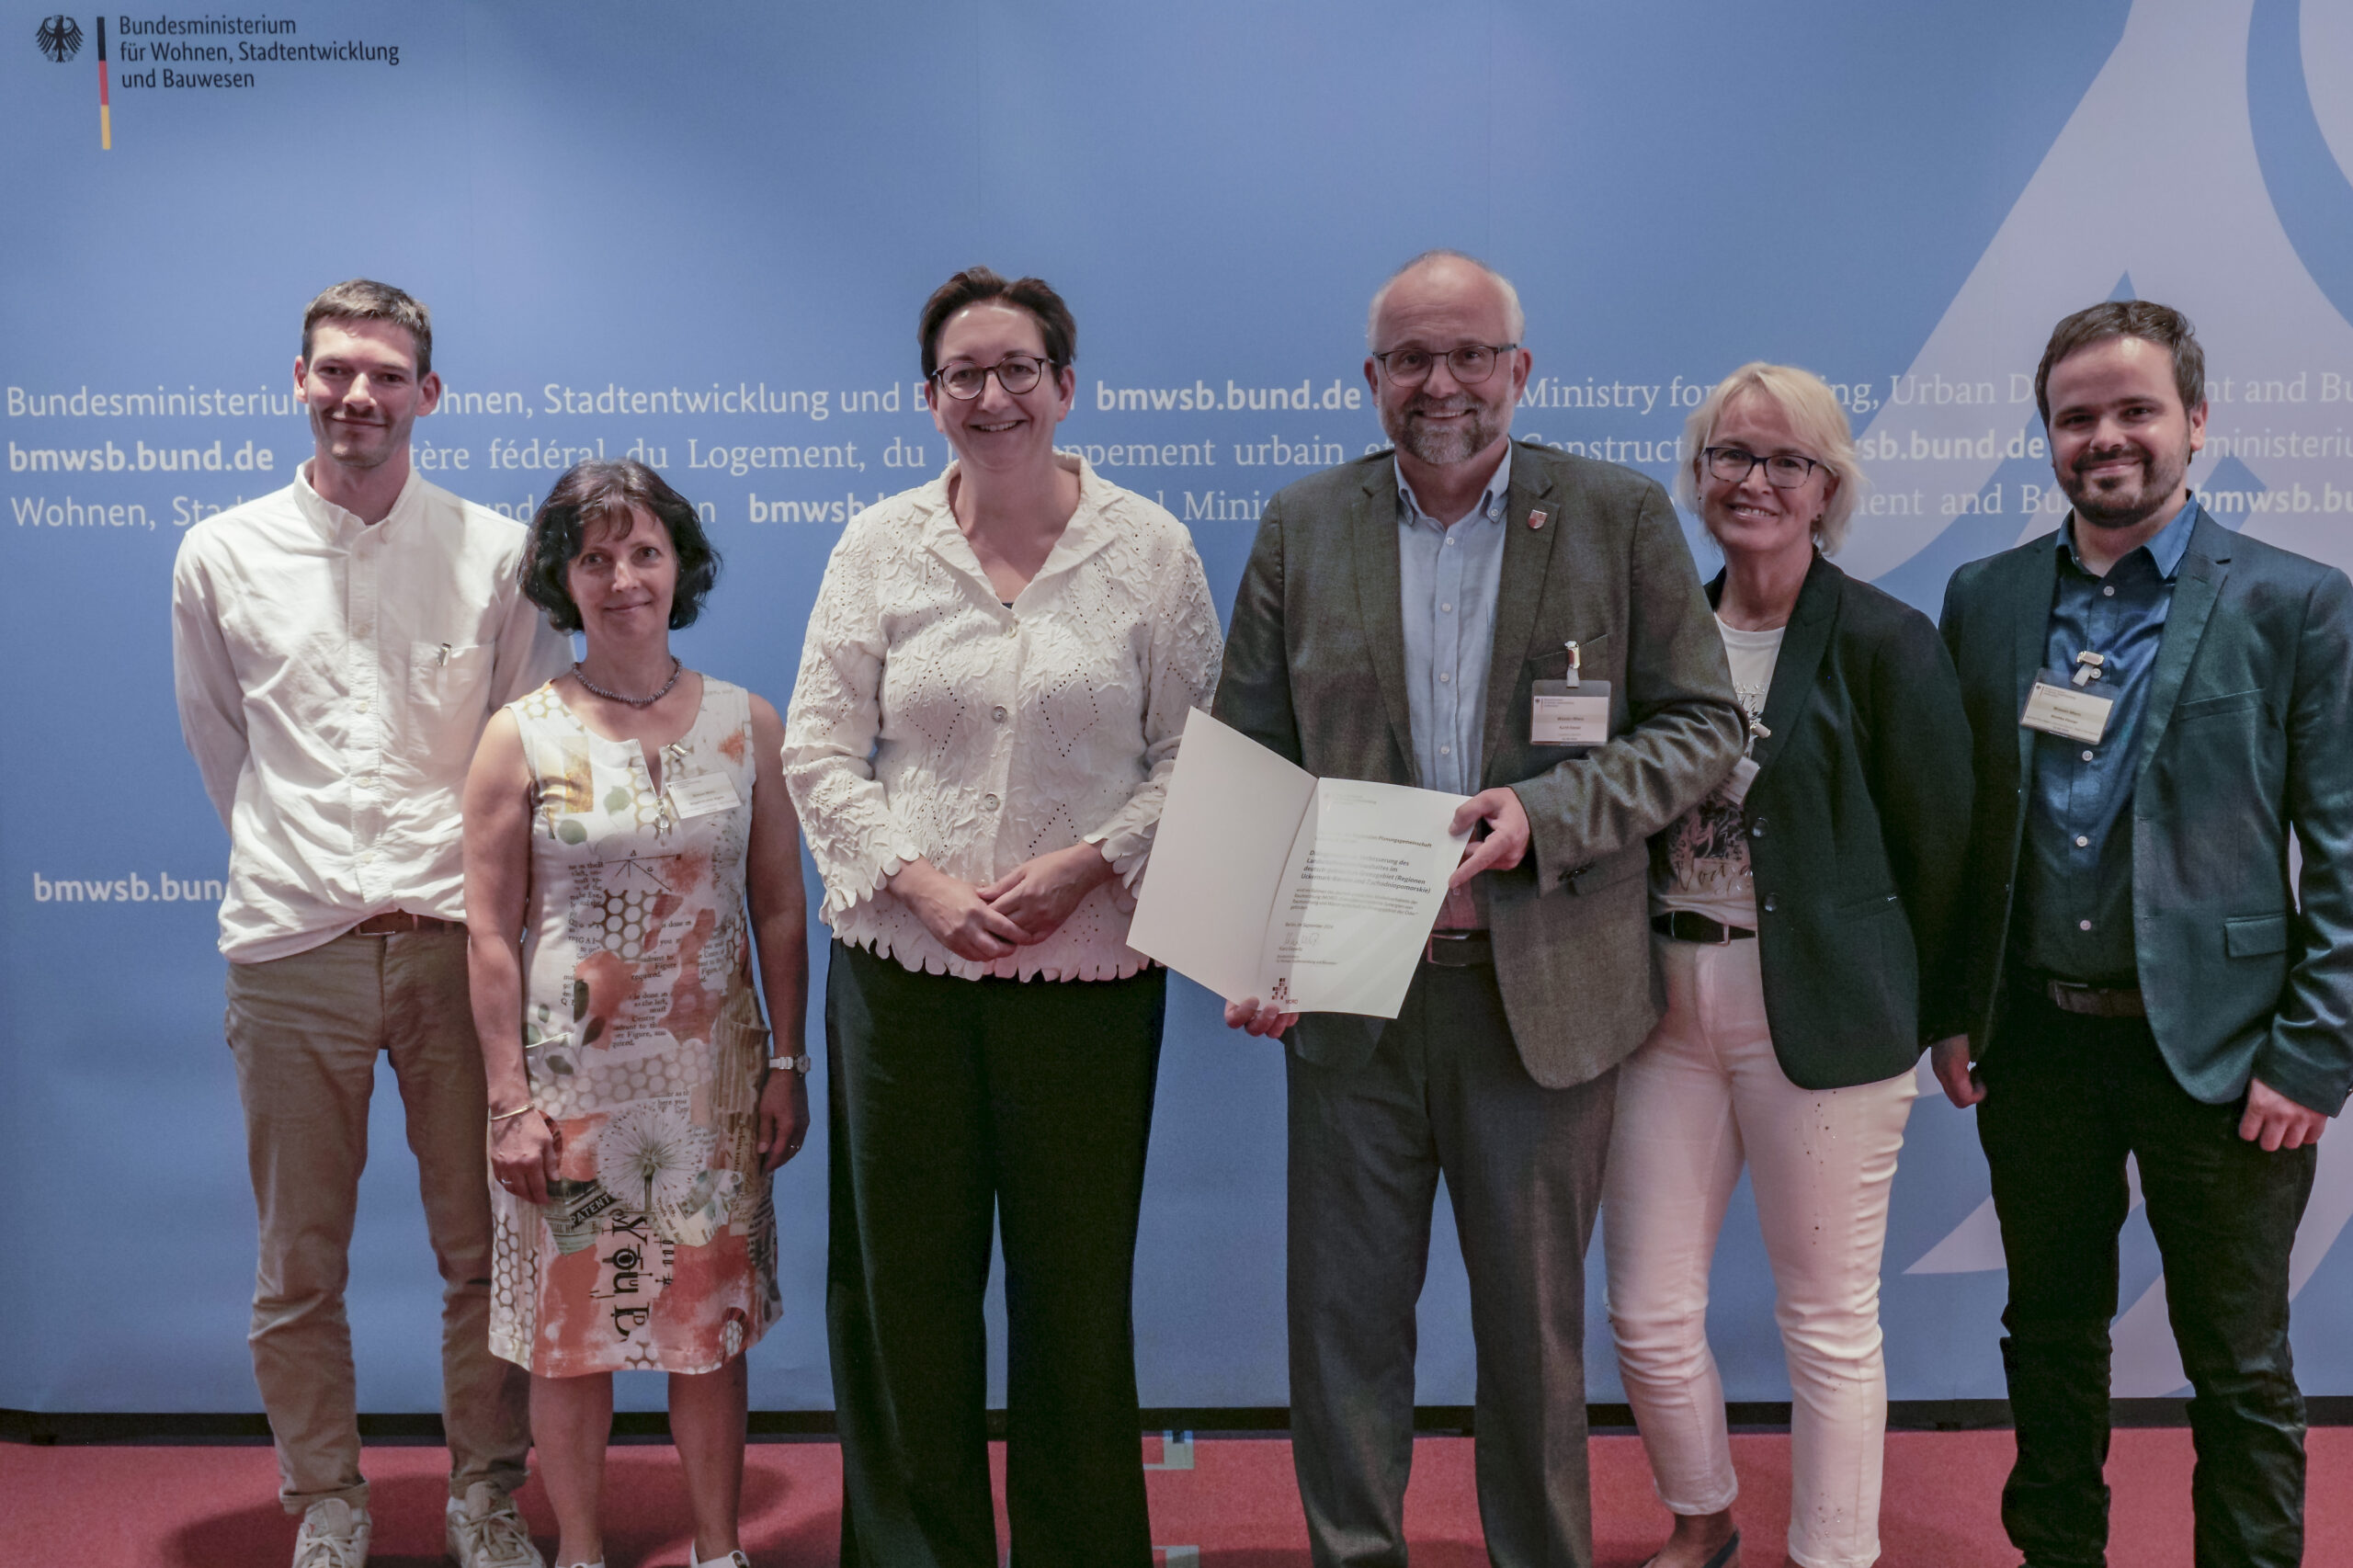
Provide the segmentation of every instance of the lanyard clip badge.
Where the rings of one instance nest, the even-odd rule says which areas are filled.
[[[1581,653],[1577,642],[1572,639],[1564,643],[1569,662],[1563,684],[1572,689],[1581,685]]]
[[[2057,669],[2040,670],[2030,686],[2020,722],[2023,727],[2090,745],[2100,744],[2117,699],[2093,688],[2105,674],[2106,656],[2086,649],[2076,655],[2073,673],[2063,680]]]

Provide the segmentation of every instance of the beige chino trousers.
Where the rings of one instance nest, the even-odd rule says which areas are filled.
[[[327,1496],[365,1506],[350,1335],[344,1299],[378,1052],[388,1054],[405,1106],[407,1140],[417,1160],[428,1236],[442,1280],[443,1419],[452,1459],[451,1495],[484,1479],[510,1491],[523,1482],[529,1440],[527,1373],[494,1357],[487,1346],[492,1260],[487,1181],[485,1078],[470,1008],[464,932],[448,929],[379,937],[347,934],[299,955],[228,968],[226,1032],[238,1074],[259,1223],[259,1257],[249,1338],[257,1382],[277,1445],[284,1507],[293,1514]]]

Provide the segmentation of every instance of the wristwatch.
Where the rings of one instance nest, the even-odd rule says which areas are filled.
[[[772,1070],[784,1070],[805,1075],[812,1070],[813,1060],[807,1053],[796,1056],[770,1056],[767,1060],[767,1065]]]

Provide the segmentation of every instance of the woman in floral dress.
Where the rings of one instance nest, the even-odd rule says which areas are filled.
[[[586,655],[566,675],[512,703],[491,720],[467,783],[465,844],[472,1002],[489,1082],[495,1243],[492,1349],[531,1370],[533,1433],[560,1528],[559,1567],[602,1562],[597,1507],[616,1369],[667,1371],[670,1417],[695,1516],[695,1562],[745,1564],[736,1536],[746,1400],[743,1354],[779,1315],[770,1172],[799,1151],[809,1120],[800,1040],[807,980],[797,822],[779,769],[782,726],[773,707],[741,688],[686,669],[668,650],[668,631],[694,620],[718,565],[689,505],[638,462],[582,463],[560,479],[534,518],[525,587],[559,630],[583,631]],[[786,1056],[772,1058],[752,982],[754,960]]]

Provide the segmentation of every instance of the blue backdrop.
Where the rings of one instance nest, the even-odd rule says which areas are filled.
[[[926,477],[948,455],[916,402],[915,309],[945,274],[974,260],[1052,279],[1081,324],[1072,445],[1189,523],[1222,602],[1230,595],[1265,496],[1380,437],[1359,387],[1364,301],[1398,260],[1440,243],[1488,256],[1521,288],[1536,368],[1518,430],[1665,476],[1684,414],[1716,377],[1757,356],[1808,365],[1845,389],[1877,490],[1843,560],[1933,613],[1951,567],[2055,522],[2028,381],[2051,321],[2092,300],[2133,290],[2185,307],[2209,344],[2215,443],[2192,474],[2225,522],[2338,562],[2352,562],[2353,12],[2294,0],[1984,0],[1972,6],[1506,3],[770,5],[180,6],[44,26],[48,3],[0,5],[2,439],[8,454],[0,715],[15,762],[0,777],[0,1189],[23,1224],[0,1297],[0,1406],[49,1410],[250,1410],[251,1210],[212,937],[226,845],[176,730],[165,619],[172,553],[194,517],[285,483],[309,442],[288,392],[302,303],[346,276],[389,278],[431,304],[449,400],[417,432],[429,478],[521,517],[573,456],[643,452],[707,512],[729,567],[688,658],[785,700],[807,610],[846,511]],[[1227,1035],[1205,993],[1176,987],[1144,1220],[1137,1327],[1147,1404],[1283,1403],[1281,1074],[1273,1048]],[[1896,1398],[1997,1397],[2001,1261],[1970,1121],[1930,1095],[1914,1114],[1890,1222],[1885,1321]],[[431,1409],[438,1395],[435,1286],[389,1078],[379,1102],[351,1290],[364,1409]],[[751,1358],[756,1406],[828,1406],[821,1313],[824,1148],[816,1142],[779,1179],[787,1319]],[[2353,1393],[2353,1261],[2329,1251],[2353,1206],[2353,1135],[2335,1132],[2297,1259],[2296,1350],[2309,1392]],[[1762,1249],[1742,1206],[1719,1253],[1713,1323],[1732,1398],[1787,1399]],[[2128,1233],[2119,1392],[2177,1391],[2154,1244],[2137,1215]],[[1466,1294],[1443,1214],[1423,1317],[1422,1402],[1472,1400]],[[1620,1398],[1594,1291],[1593,1397]]]

